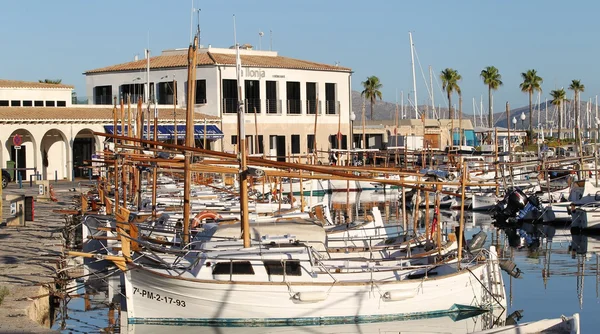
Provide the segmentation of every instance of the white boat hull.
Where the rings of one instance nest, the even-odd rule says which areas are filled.
[[[284,283],[281,278],[258,282],[219,280],[206,280],[178,277],[176,271],[151,270],[133,264],[125,274],[128,318],[128,323],[157,323],[172,322],[218,324],[251,323],[283,323],[288,324],[321,322],[390,320],[419,315],[429,316],[466,310],[489,309],[498,302],[506,308],[504,288],[496,260],[495,263],[487,262],[457,273],[436,277],[396,280],[394,271],[390,271],[390,279],[370,281],[362,279],[360,283],[349,281],[327,282],[322,273],[312,282],[304,280],[300,283],[288,278]],[[494,297],[487,292],[494,291]],[[338,273],[333,276],[347,275]]]

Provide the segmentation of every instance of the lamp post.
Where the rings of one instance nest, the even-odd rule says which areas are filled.
[[[350,115],[351,126],[350,129],[350,136],[351,144],[350,149],[354,149],[354,145],[353,128],[353,124],[356,118],[356,116],[354,112],[351,112]]]
[[[525,131],[524,122],[526,118],[526,116],[523,111],[522,114],[520,116],[521,122],[522,120],[522,125],[523,131]],[[529,138],[529,136],[533,136],[532,132],[528,137],[526,134],[526,140],[530,140],[533,138]],[[523,151],[525,151],[525,142],[524,140],[522,141]]]

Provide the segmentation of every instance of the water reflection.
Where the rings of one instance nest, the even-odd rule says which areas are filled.
[[[192,326],[146,325],[129,325],[128,333],[165,333],[176,330],[178,334],[192,333],[219,334],[249,334],[270,333],[274,334],[297,333],[331,334],[338,333],[361,333],[365,334],[372,333],[408,333],[412,332],[441,333],[471,333],[503,325],[506,317],[503,310],[474,315],[470,313],[459,313],[432,318],[426,318],[397,321],[368,323],[307,326],[301,326],[247,327],[226,327]]]
[[[600,311],[598,254],[600,250],[600,237],[590,237],[582,235],[571,235],[570,230],[563,227],[527,224],[500,229],[495,226],[492,217],[486,213],[466,211],[465,216],[465,236],[467,240],[482,230],[488,234],[486,246],[495,245],[501,257],[514,262],[523,273],[519,280],[503,273],[510,306],[503,314],[493,314],[487,313],[472,317],[458,316],[446,316],[430,319],[420,319],[375,323],[290,327],[198,327],[150,325],[131,325],[120,328],[121,287],[118,275],[109,275],[115,269],[107,269],[105,263],[96,261],[89,263],[80,279],[70,286],[72,298],[65,299],[66,306],[59,309],[54,329],[69,332],[106,332],[161,333],[172,331],[180,333],[298,333],[348,333],[425,332],[468,333],[508,323],[532,321],[580,312],[582,332],[591,332]],[[379,207],[387,224],[403,224],[402,209],[398,191],[365,191],[349,193],[337,193],[327,196],[333,216],[347,219],[363,215],[374,206]],[[428,213],[425,209],[418,210],[417,220],[410,210],[405,211],[408,231],[416,227],[420,232],[424,230],[426,217],[431,222],[434,216],[433,202]],[[442,231],[453,232],[460,217],[460,210],[442,210],[440,214]],[[315,204],[324,197],[304,197],[305,202]],[[595,294],[591,293],[590,284],[595,284]]]

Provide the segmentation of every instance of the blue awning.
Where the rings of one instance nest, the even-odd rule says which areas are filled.
[[[222,138],[224,136],[222,131],[215,125],[206,125],[206,135],[205,134],[205,125],[194,125],[194,137],[197,139],[204,139],[205,136],[208,139],[214,140]],[[175,135],[175,125],[158,125],[157,131],[158,139],[163,140],[174,139]],[[186,126],[184,125],[177,125],[177,135],[178,139],[185,139]],[[106,125],[104,127],[107,134],[115,134],[114,125]],[[117,128],[117,135],[124,135],[119,124]],[[154,125],[150,125],[150,130],[151,136],[154,132]],[[144,126],[143,130],[144,136],[147,136],[147,126]],[[127,132],[127,124],[123,127]]]

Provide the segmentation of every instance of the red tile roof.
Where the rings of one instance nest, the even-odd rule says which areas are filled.
[[[59,84],[44,83],[36,82],[31,82],[15,80],[8,80],[0,79],[0,88],[32,88],[55,89],[59,88],[62,89],[72,89],[75,87],[71,85]]]
[[[241,55],[241,61],[243,66],[261,67],[268,68],[282,68],[295,69],[318,70],[341,71],[348,72],[352,70],[349,68],[279,56],[253,55]],[[156,69],[187,67],[187,54],[172,54],[170,55],[163,55],[150,58],[150,69]],[[199,52],[197,59],[197,66],[208,65],[235,65],[235,54],[229,54],[210,52]],[[83,74],[89,74],[109,72],[128,71],[145,70],[147,65],[147,59],[134,61],[100,68],[87,71]]]

